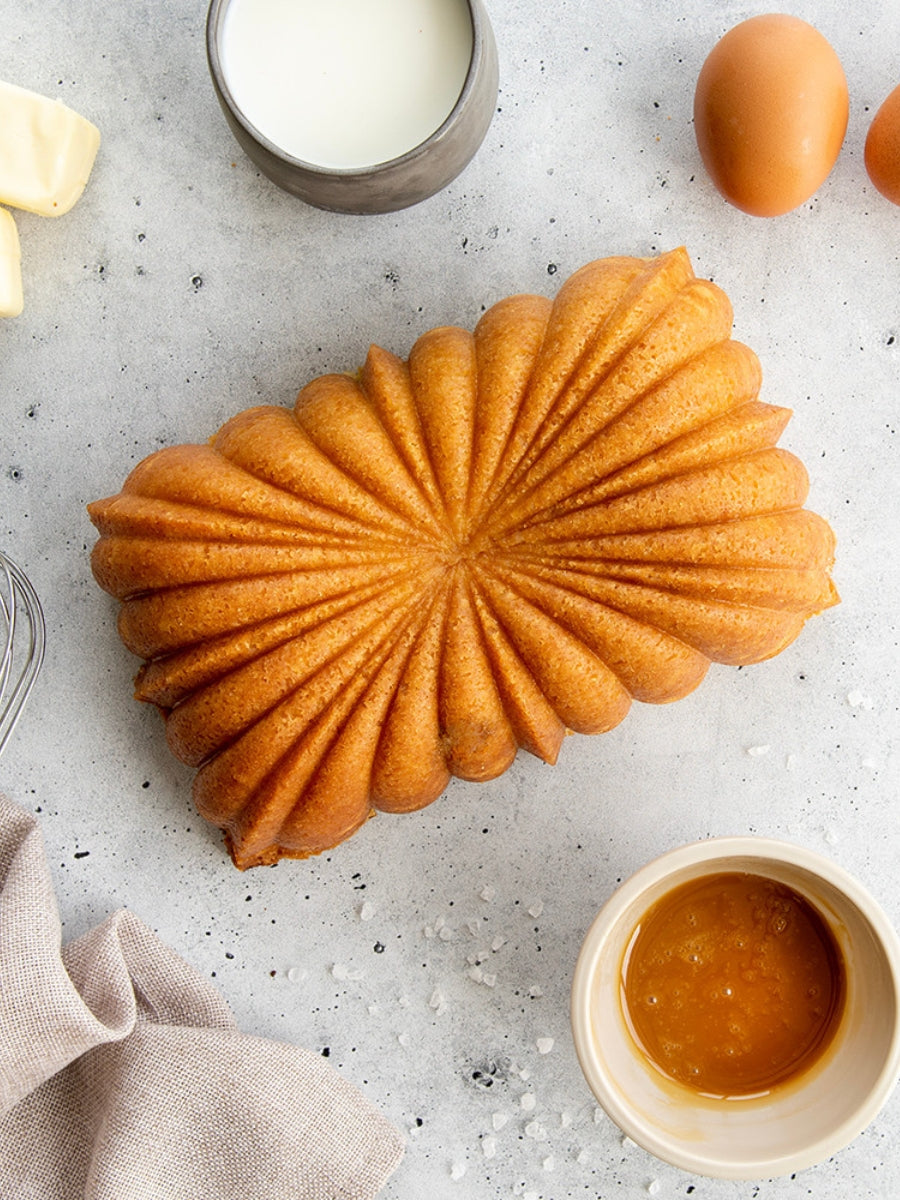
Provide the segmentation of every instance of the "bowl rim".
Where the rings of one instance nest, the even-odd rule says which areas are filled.
[[[749,1180],[788,1174],[822,1162],[847,1145],[870,1124],[894,1090],[900,1070],[900,938],[880,904],[858,880],[837,863],[800,844],[768,837],[744,835],[714,837],[682,845],[653,858],[618,886],[599,911],[586,932],[572,978],[570,1016],[576,1056],[589,1087],[603,1110],[627,1136],[659,1159],[691,1173],[720,1178]],[[824,880],[851,903],[869,925],[886,963],[894,995],[894,1017],[888,1053],[864,1102],[839,1125],[788,1153],[766,1160],[734,1157],[729,1159],[699,1151],[675,1139],[662,1135],[620,1100],[620,1093],[609,1085],[608,1076],[594,1048],[591,1017],[591,987],[603,945],[624,916],[648,889],[687,868],[742,859],[744,871],[748,860],[784,864]]]
[[[319,178],[337,180],[377,179],[380,175],[390,173],[415,162],[446,138],[457,123],[468,104],[476,85],[479,66],[484,55],[486,17],[482,13],[480,0],[464,0],[472,25],[472,49],[464,81],[459,96],[444,120],[428,137],[402,154],[380,162],[356,167],[330,167],[292,155],[277,144],[247,118],[230,89],[219,51],[219,39],[226,12],[233,0],[210,0],[206,22],[206,51],[209,68],[216,88],[234,119],[249,137],[287,168]]]

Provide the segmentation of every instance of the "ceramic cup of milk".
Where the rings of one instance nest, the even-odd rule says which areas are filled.
[[[212,0],[207,16],[207,56],[215,91],[231,130],[250,159],[277,185],[318,208],[355,213],[390,212],[418,203],[443,188],[462,171],[482,143],[495,111],[498,91],[498,53],[488,18],[479,0]]]
[[[575,1048],[588,1085],[607,1114],[634,1141],[660,1159],[693,1174],[732,1179],[764,1179],[789,1174],[830,1158],[867,1127],[888,1099],[900,1071],[900,939],[874,898],[839,865],[803,847],[765,837],[715,838],[677,848],[646,865],[612,893],[588,931],[575,968],[572,991],[572,1023]]]

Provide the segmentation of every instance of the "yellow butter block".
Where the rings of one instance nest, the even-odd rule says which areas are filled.
[[[81,195],[91,172],[100,141],[100,131],[81,115],[60,102],[0,80],[0,202],[45,216],[59,216],[69,211]]]
[[[21,313],[23,308],[23,294],[20,261],[20,246],[17,229],[13,216],[5,209],[0,208],[0,317],[15,317]]]

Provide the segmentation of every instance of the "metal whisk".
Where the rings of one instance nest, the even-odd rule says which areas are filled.
[[[0,551],[0,756],[12,733],[35,681],[43,660],[45,641],[45,624],[42,610],[37,594],[25,574]]]

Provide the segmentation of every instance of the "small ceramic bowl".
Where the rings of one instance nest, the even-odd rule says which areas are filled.
[[[645,866],[617,890],[598,915],[587,934],[577,962],[572,989],[572,1021],[575,1046],[584,1075],[599,1104],[627,1136],[659,1159],[695,1174],[734,1179],[762,1179],[794,1172],[826,1159],[846,1145],[869,1124],[889,1097],[900,1070],[900,940],[880,907],[859,883],[830,861],[801,847],[761,837],[717,838],[676,849]],[[847,969],[843,1014],[833,1038],[820,1058],[805,1072],[771,1090],[767,1096],[728,1100],[706,1097],[665,1077],[643,1054],[628,1029],[621,994],[624,958],[637,925],[652,905],[673,888],[706,875],[734,872],[760,875],[782,883],[807,900],[828,923]]]
[[[233,96],[222,61],[222,35],[230,0],[212,0],[208,11],[206,30],[207,58],[215,92],[231,130],[246,154],[274,184],[314,206],[333,211],[361,214],[383,213],[399,210],[422,201],[445,187],[464,169],[479,148],[491,124],[498,97],[498,55],[493,32],[481,0],[466,0],[472,23],[472,54],[461,93],[445,121],[419,145],[388,161],[362,167],[332,168],[301,160],[284,151],[248,120]]]

